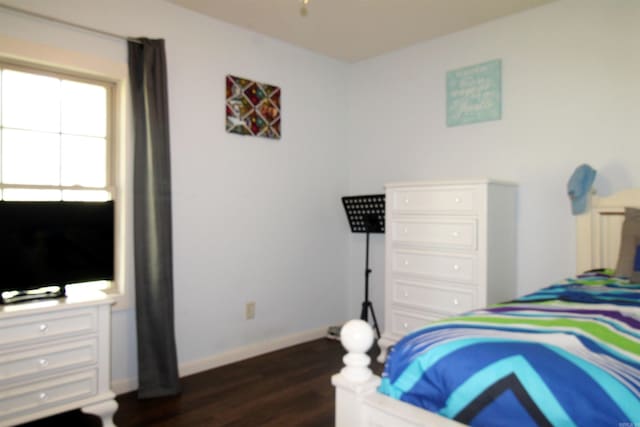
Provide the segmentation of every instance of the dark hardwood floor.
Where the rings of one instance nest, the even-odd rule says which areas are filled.
[[[113,420],[119,427],[136,426],[165,426],[170,427],[219,426],[251,427],[334,426],[334,390],[330,383],[330,377],[341,369],[344,352],[339,342],[326,339],[320,339],[186,377],[181,379],[182,393],[176,397],[145,400],[138,400],[134,391],[117,397],[119,408]],[[99,418],[74,411],[23,425],[31,427],[97,427],[101,425]],[[377,349],[372,352],[372,369],[379,374],[383,367],[375,361]]]

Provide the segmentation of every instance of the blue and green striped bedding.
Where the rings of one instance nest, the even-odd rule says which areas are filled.
[[[402,339],[390,351],[379,392],[473,426],[601,426],[640,425],[640,285],[630,285],[613,278],[604,279],[570,280],[563,284],[554,285],[509,303],[494,306],[437,322]]]

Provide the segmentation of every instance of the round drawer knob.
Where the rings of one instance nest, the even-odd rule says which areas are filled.
[[[460,266],[458,264],[454,264],[453,266],[453,270],[458,271],[460,270]]]
[[[38,363],[41,368],[46,368],[49,364],[48,360],[46,359],[40,359]]]
[[[39,393],[39,396],[38,396],[41,401],[45,401],[49,398],[48,397],[47,393],[43,392]]]
[[[40,332],[44,333],[47,332],[48,329],[48,325],[46,324],[40,324],[39,328]]]
[[[463,200],[459,197],[455,197],[455,200],[454,198],[455,203],[459,203]]]
[[[409,265],[409,261],[405,259],[403,262],[404,265]]]
[[[404,234],[408,233],[408,228],[406,227],[403,228],[403,232]]]
[[[459,305],[459,300],[456,298],[453,299],[453,304],[455,305]]]
[[[410,201],[408,197],[407,196],[404,200],[405,205],[406,204],[409,204]]]
[[[406,329],[408,329],[409,326],[407,322],[404,322],[403,324],[403,328]]]
[[[409,296],[409,292],[407,291],[403,291],[403,295],[404,297],[408,297]]]
[[[451,233],[452,237],[456,237],[456,238],[460,236],[458,235],[460,235],[458,231],[455,231]]]

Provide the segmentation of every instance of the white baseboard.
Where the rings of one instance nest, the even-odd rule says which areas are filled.
[[[327,328],[322,328],[307,331],[256,343],[233,349],[199,360],[182,363],[179,366],[179,376],[183,377],[250,358],[313,340],[321,338],[326,336]],[[138,382],[137,378],[126,378],[112,381],[111,388],[117,395],[136,390],[138,386]]]
[[[138,387],[138,378],[126,378],[122,379],[112,380],[111,385],[111,390],[117,395],[127,393],[136,390]]]

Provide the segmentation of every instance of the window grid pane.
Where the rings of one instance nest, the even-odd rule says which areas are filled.
[[[84,83],[62,80],[62,90],[61,131],[63,134],[82,135],[105,138],[107,129],[107,92],[105,87]]]
[[[22,201],[26,200],[35,201],[58,201],[62,200],[62,194],[61,190],[53,189],[31,189],[5,188],[3,191],[3,200],[10,201]]]
[[[110,191],[100,190],[73,190],[63,189],[62,192],[62,200],[65,201],[107,201],[112,199]]]
[[[5,69],[3,73],[3,126],[16,129],[25,129],[48,132],[60,132],[60,80],[52,77]]]
[[[76,136],[69,136],[63,135],[61,143],[61,185],[68,186],[105,187],[107,184],[107,169],[106,140],[103,138],[96,138]]]
[[[2,134],[3,143],[2,162],[2,183],[11,184],[54,185],[60,185],[60,138],[58,134],[9,129],[3,129]]]

